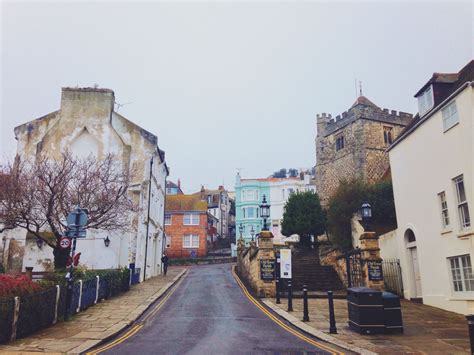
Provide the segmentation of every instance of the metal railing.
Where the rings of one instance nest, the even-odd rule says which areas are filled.
[[[394,293],[400,296],[400,297],[404,297],[402,275],[400,263],[400,259],[386,259],[388,260],[383,260],[382,265],[385,285],[385,289],[390,292]]]

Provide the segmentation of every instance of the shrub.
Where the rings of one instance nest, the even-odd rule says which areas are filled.
[[[28,295],[41,290],[42,286],[39,284],[32,281],[25,275],[18,275],[0,274],[0,298],[8,298],[18,296],[23,296]]]

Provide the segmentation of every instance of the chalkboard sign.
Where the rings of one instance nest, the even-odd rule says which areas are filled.
[[[368,276],[370,281],[381,281],[383,280],[383,276],[382,263],[381,261],[367,261],[368,265]]]
[[[271,259],[267,260],[260,260],[260,275],[262,280],[265,281],[273,281],[275,277],[275,259]]]

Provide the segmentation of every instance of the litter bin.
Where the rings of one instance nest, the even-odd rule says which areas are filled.
[[[395,294],[387,292],[383,292],[382,295],[383,301],[384,317],[384,321],[385,329],[387,333],[394,332],[392,333],[398,332],[403,333],[403,324],[401,310],[400,297]]]
[[[347,289],[348,294],[347,299],[348,303],[349,323],[348,321],[350,327],[361,334],[366,334],[383,333],[385,329],[383,300],[381,291],[376,290],[364,287],[355,287]]]

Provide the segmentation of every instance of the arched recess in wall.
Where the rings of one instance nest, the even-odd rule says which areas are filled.
[[[72,154],[80,158],[85,158],[91,155],[97,158],[99,151],[99,143],[97,139],[90,133],[85,126],[79,134],[73,141],[70,148],[71,154]]]
[[[408,269],[409,269],[410,287],[410,298],[422,298],[422,287],[420,270],[419,265],[417,243],[415,234],[412,229],[408,228],[404,234],[405,243],[407,250],[407,254],[409,262]]]

